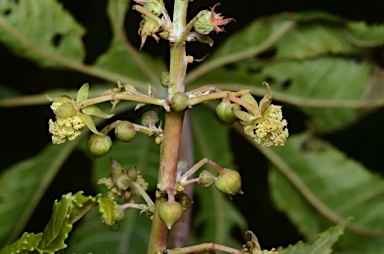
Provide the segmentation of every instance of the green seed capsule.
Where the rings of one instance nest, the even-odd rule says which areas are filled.
[[[229,195],[242,194],[241,185],[242,184],[241,177],[238,171],[228,169],[224,169],[224,173],[220,174],[218,178],[215,182],[215,187],[221,192]]]
[[[175,199],[180,203],[182,207],[184,212],[188,210],[191,206],[193,202],[189,196],[185,193],[179,193],[175,195]]]
[[[136,135],[136,131],[134,126],[131,122],[127,121],[121,121],[115,128],[115,134],[117,138],[121,141],[125,142],[129,142],[133,140],[134,139]]]
[[[165,202],[159,205],[159,215],[161,219],[167,227],[169,229],[178,221],[181,219],[183,212],[183,207],[177,202]]]
[[[177,92],[172,96],[171,101],[171,107],[174,111],[179,112],[183,111],[188,107],[189,103],[189,98],[185,93],[179,92]]]
[[[240,105],[232,103],[228,100],[227,99],[223,99],[217,106],[216,109],[216,113],[217,115],[223,122],[231,124],[235,122],[238,118],[237,117],[234,113],[234,110],[239,110],[241,109]]]
[[[98,158],[102,157],[108,153],[112,147],[112,142],[111,138],[107,135],[101,135],[93,134],[89,137],[88,142],[88,150],[90,153],[94,158]]]

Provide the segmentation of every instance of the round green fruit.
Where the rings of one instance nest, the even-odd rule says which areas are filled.
[[[123,142],[129,142],[133,140],[134,139],[136,135],[136,131],[134,126],[131,122],[127,121],[121,121],[115,128],[115,134],[118,139]]]
[[[93,157],[98,158],[102,157],[108,153],[112,147],[112,142],[111,138],[107,135],[101,135],[93,134],[89,137],[88,141],[87,146],[88,144],[88,150]]]

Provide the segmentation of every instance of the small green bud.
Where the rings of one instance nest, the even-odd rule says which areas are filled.
[[[216,181],[217,177],[211,173],[211,172],[207,170],[204,170],[200,173],[199,178],[199,184],[205,188],[208,188]]]
[[[165,202],[159,205],[159,215],[161,219],[165,224],[169,230],[170,230],[173,225],[178,221],[180,220],[183,214],[183,208],[180,203],[176,202]]]
[[[154,111],[148,111],[143,114],[141,119],[142,125],[147,126],[145,127],[150,127],[150,128],[155,126],[155,125],[159,120],[158,114]]]
[[[77,114],[77,110],[76,110],[71,102],[65,102],[56,109],[53,111],[56,116],[63,117],[69,117],[73,116]]]
[[[217,105],[216,109],[216,113],[217,115],[223,122],[231,124],[235,122],[238,118],[237,117],[234,113],[234,110],[241,110],[241,106],[235,103],[231,103],[229,100],[225,99],[224,99]]]
[[[189,196],[185,193],[177,193],[175,196],[176,201],[179,202],[182,207],[184,212],[188,210],[191,206],[193,202]]]
[[[111,138],[107,135],[101,135],[93,134],[89,137],[88,142],[88,150],[93,157],[98,158],[102,157],[108,153],[112,147],[112,142]]]
[[[139,171],[138,171],[136,166],[132,166],[127,170],[127,174],[131,180],[132,179],[134,181],[136,181],[139,174]]]
[[[134,126],[131,122],[127,121],[121,121],[115,128],[115,134],[118,139],[123,142],[128,142],[132,141],[135,137],[136,135],[136,131]]]
[[[228,169],[224,169],[224,172],[220,174],[218,178],[215,182],[215,187],[221,192],[229,195],[242,194],[243,194],[242,190],[241,189],[241,177],[238,171]]]
[[[189,103],[189,98],[185,93],[179,92],[177,92],[172,96],[171,101],[171,107],[174,111],[179,112],[183,111],[188,107]]]
[[[161,73],[160,82],[163,87],[168,87],[170,83],[170,76],[168,71],[164,71]]]
[[[121,222],[124,218],[124,211],[118,208],[114,210],[114,220],[113,218],[114,223],[116,223]]]
[[[152,0],[147,0],[145,1],[144,2],[144,7],[153,13],[157,16],[161,16],[160,15],[162,12],[163,3],[162,1]]]

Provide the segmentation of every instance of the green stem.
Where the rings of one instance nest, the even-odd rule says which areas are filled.
[[[177,169],[178,155],[184,116],[184,112],[167,112],[165,117],[164,136],[160,153],[160,165],[158,177],[158,185],[161,190],[173,189],[175,184]],[[170,83],[168,91],[168,97],[171,98],[177,92],[184,92],[185,88],[184,84],[187,66],[185,43],[174,43],[171,47],[170,54]],[[159,212],[158,207],[165,200],[161,196],[156,198],[156,202],[151,231],[149,244],[147,253],[152,254],[167,248],[168,234],[168,230],[166,226],[159,217]],[[178,42],[182,35],[185,29],[187,10],[189,0],[175,0],[172,34],[176,37]]]
[[[85,107],[103,102],[110,101],[126,100],[127,101],[135,101],[140,103],[151,104],[161,106],[165,108],[165,109],[169,108],[169,106],[165,100],[153,97],[147,97],[138,95],[124,94],[120,93],[118,94],[111,94],[103,95],[81,101],[77,104],[80,108],[84,108]]]
[[[179,254],[196,253],[200,253],[207,252],[213,250],[217,250],[233,254],[245,254],[249,252],[244,252],[240,250],[225,246],[214,243],[204,243],[198,245],[181,248],[178,248],[166,251],[167,254]]]

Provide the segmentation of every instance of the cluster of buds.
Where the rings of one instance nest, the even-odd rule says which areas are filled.
[[[244,253],[259,254],[279,254],[274,248],[270,250],[262,250],[260,246],[259,242],[256,236],[253,232],[249,231],[247,231],[246,234],[250,234],[251,236],[251,240],[249,241],[244,245],[243,246],[243,251]]]
[[[246,134],[254,138],[255,142],[264,146],[283,146],[289,134],[287,126],[287,121],[283,118],[281,106],[271,104],[272,100],[271,90],[268,84],[264,83],[266,86],[266,92],[259,104],[250,93],[241,96],[242,101],[246,104],[256,108],[256,112],[247,108],[245,111],[241,109],[240,105],[226,98],[223,99],[218,105],[216,109],[216,113],[221,120],[227,123],[232,123],[239,119],[243,127]]]
[[[234,20],[233,18],[225,18],[219,13],[215,13],[215,8],[221,4],[216,4],[208,10],[202,10],[194,17],[186,27],[182,34],[182,38],[178,38],[173,32],[173,24],[165,8],[162,0],[134,0],[138,5],[133,6],[133,9],[141,13],[142,13],[143,20],[141,21],[139,31],[138,31],[141,38],[141,44],[140,48],[142,48],[148,36],[152,36],[158,42],[162,38],[168,40],[172,43],[177,42],[181,43],[185,41],[194,41],[196,40],[202,43],[206,43],[211,46],[213,45],[213,41],[208,35],[213,32],[219,33],[225,31],[223,26]]]
[[[135,198],[142,195],[143,191],[147,190],[148,184],[143,178],[136,166],[132,166],[125,170],[116,160],[111,160],[110,174],[110,178],[103,178],[99,179],[98,184],[104,184],[108,189],[108,196],[113,199],[118,198],[124,201],[128,200],[133,203],[135,203]]]

